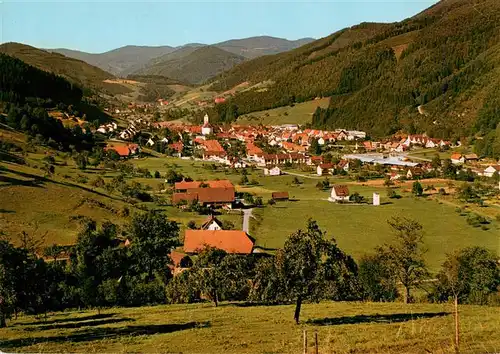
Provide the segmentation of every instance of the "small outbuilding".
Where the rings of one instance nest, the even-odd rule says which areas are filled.
[[[284,201],[289,200],[289,193],[285,191],[286,192],[273,192],[272,195],[272,199],[276,201]]]

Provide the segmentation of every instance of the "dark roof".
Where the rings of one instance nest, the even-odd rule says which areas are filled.
[[[281,199],[289,199],[289,193],[285,191],[286,192],[273,192],[272,195],[272,199],[280,200]]]

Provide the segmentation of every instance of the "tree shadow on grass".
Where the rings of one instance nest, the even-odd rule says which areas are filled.
[[[45,321],[43,320],[30,322],[26,323],[21,323],[15,325],[21,326],[40,325],[45,325],[59,323],[85,321],[103,319],[113,317],[117,314],[115,313],[104,313],[102,314],[97,314],[79,317],[71,317],[56,319]]]
[[[92,327],[115,323],[126,322],[131,322],[136,320],[131,318],[110,318],[106,319],[99,320],[101,319],[87,321],[71,322],[59,324],[52,324],[29,327],[24,328],[24,330],[29,331],[39,331],[55,329],[72,329],[84,327]]]
[[[379,314],[371,315],[360,315],[329,318],[325,318],[309,320],[306,323],[314,325],[326,326],[331,325],[357,324],[364,323],[395,323],[427,318],[440,317],[450,315],[448,312],[435,312],[433,313],[407,313],[389,314],[383,315]]]
[[[124,336],[128,336],[151,335],[168,333],[197,328],[205,328],[210,327],[210,322],[190,322],[182,324],[148,325],[117,327],[106,327],[90,328],[65,335],[46,337],[41,337],[19,338],[8,340],[0,340],[0,348],[1,350],[30,346],[42,343],[63,343],[70,342],[74,343],[85,342],[103,339],[112,339]]]
[[[1,208],[0,209],[0,214],[12,214],[16,212],[13,210],[9,210]]]

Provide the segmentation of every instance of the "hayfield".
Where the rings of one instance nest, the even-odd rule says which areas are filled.
[[[268,306],[249,306],[243,303],[223,303],[218,307],[208,304],[174,305],[134,308],[114,308],[103,311],[99,314],[95,311],[76,311],[51,314],[46,321],[38,320],[31,316],[23,316],[9,323],[9,327],[0,330],[0,350],[11,352],[127,352],[242,353],[302,353],[303,329],[308,331],[308,353],[314,353],[314,331],[318,333],[319,353],[446,353],[453,352],[454,321],[451,304],[419,304],[405,305],[398,303],[323,302],[318,304],[304,304],[302,312],[302,323],[296,326],[292,320],[294,305]],[[461,353],[483,352],[497,352],[500,348],[498,308],[460,305],[461,331]]]
[[[257,125],[261,124],[266,125],[297,124],[302,124],[311,123],[313,114],[317,107],[326,108],[328,107],[330,99],[328,97],[316,100],[295,104],[293,107],[289,106],[251,113],[239,117],[235,124],[248,125]]]

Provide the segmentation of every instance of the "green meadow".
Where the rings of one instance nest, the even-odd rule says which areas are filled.
[[[207,353],[298,353],[303,351],[303,334],[306,329],[308,341],[307,352],[314,353],[314,333],[317,332],[319,353],[453,353],[454,323],[452,304],[417,304],[405,305],[400,303],[322,302],[318,304],[304,304],[301,324],[297,325],[293,322],[294,305],[266,306],[250,306],[244,303],[222,303],[218,308],[208,303],[185,305],[168,305],[134,308],[113,308],[101,311],[73,311],[51,314],[45,319],[36,319],[31,316],[22,316],[8,323],[8,327],[0,330],[0,350],[8,352],[86,352]],[[460,309],[461,337],[461,353],[496,352],[500,349],[499,324],[498,319],[500,312],[498,308],[462,305]]]

